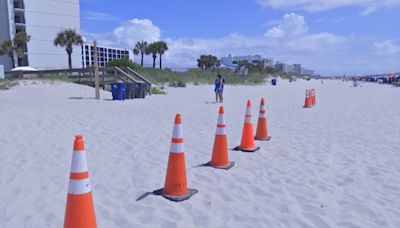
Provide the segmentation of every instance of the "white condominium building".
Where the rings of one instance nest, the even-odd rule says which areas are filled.
[[[113,60],[126,58],[128,59],[130,58],[130,54],[132,54],[129,50],[125,49],[108,47],[100,45],[97,45],[98,57],[98,62],[100,67],[105,67],[108,62]],[[85,43],[82,47],[82,65],[85,69],[88,66],[94,65],[94,47],[92,43]]]
[[[79,0],[0,0],[0,43],[5,40],[12,40],[17,32],[25,32],[32,37],[26,47],[26,55],[24,59],[19,59],[15,56],[15,62],[16,66],[22,66],[27,65],[39,69],[45,69],[68,68],[68,56],[64,48],[54,46],[53,41],[58,33],[66,29],[72,29],[80,34],[80,15]],[[74,46],[72,56],[72,66],[75,68],[82,67],[81,58],[81,46]],[[5,70],[12,69],[10,56],[0,56],[0,64],[5,66]]]

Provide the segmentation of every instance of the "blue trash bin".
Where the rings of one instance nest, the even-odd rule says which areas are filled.
[[[277,81],[276,79],[272,79],[271,82],[271,84],[275,86]]]
[[[113,100],[124,100],[125,98],[125,96],[126,84],[121,82],[116,82],[118,83],[112,83],[110,84],[111,86]]]

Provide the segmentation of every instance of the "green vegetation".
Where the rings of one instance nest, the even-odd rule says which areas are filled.
[[[213,84],[215,80],[217,74],[221,74],[225,79],[226,84],[259,84],[264,83],[267,73],[252,73],[250,72],[248,76],[243,76],[239,74],[233,70],[218,68],[213,71],[202,71],[198,69],[190,69],[184,72],[173,71],[167,68],[163,70],[151,68],[143,68],[139,67],[134,69],[139,73],[155,83],[165,84],[172,83],[171,86],[179,82],[185,83],[202,84]]]
[[[173,82],[175,81],[171,82],[169,82],[168,85],[170,87],[183,87],[181,88],[186,87],[186,83],[182,81]]]
[[[155,94],[164,95],[167,93],[164,91],[163,92],[163,87],[161,88],[156,87],[152,87],[151,90],[151,94]]]
[[[164,84],[175,87],[184,87],[186,83],[201,84],[213,84],[215,80],[217,74],[221,74],[225,78],[226,84],[260,84],[264,83],[268,73],[264,71],[249,71],[249,75],[245,76],[236,71],[224,68],[216,68],[213,70],[204,71],[200,69],[189,69],[183,72],[177,71],[173,71],[168,68],[163,69],[151,68],[144,68],[137,64],[127,59],[121,59],[108,62],[108,66],[129,67],[133,69],[153,82],[158,83],[164,85]]]
[[[204,71],[213,70],[214,70],[220,66],[220,62],[216,56],[210,55],[201,55],[199,59],[197,59],[198,65],[198,67]]]
[[[66,29],[66,30],[59,32],[54,40],[54,45],[56,46],[65,47],[66,51],[68,55],[68,59],[69,69],[72,69],[72,64],[71,55],[73,51],[73,46],[79,45],[83,45],[83,40],[81,36],[73,30],[71,29]]]
[[[12,67],[14,68],[15,66],[14,53],[17,55],[18,59],[19,65],[25,65],[25,49],[26,45],[30,40],[31,37],[26,33],[24,32],[17,32],[13,40],[4,40],[0,45],[0,55],[8,55],[10,58],[12,62]]]
[[[141,67],[140,65],[133,62],[126,58],[121,59],[113,60],[107,63],[107,66],[110,67],[115,67],[113,66],[122,67],[130,67],[132,69],[136,70],[141,69]]]
[[[168,47],[167,43],[163,41],[159,41],[148,44],[146,41],[141,41],[136,43],[133,52],[136,55],[141,54],[141,65],[143,68],[143,62],[144,54],[148,55],[152,54],[153,64],[153,68],[157,67],[156,66],[156,59],[158,54],[159,56],[159,68],[162,69],[162,57],[168,49]]]

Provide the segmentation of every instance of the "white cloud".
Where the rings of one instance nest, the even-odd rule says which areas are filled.
[[[336,49],[340,48],[340,45],[345,44],[347,40],[347,38],[346,38],[329,33],[320,33],[316,34],[306,35],[293,40],[287,41],[287,47],[291,50],[305,50],[319,52],[323,52],[327,50],[328,49],[334,48]]]
[[[268,31],[263,35],[267,37],[278,38],[283,37],[287,35],[290,36],[297,36],[306,33],[308,29],[303,16],[293,13],[288,13],[290,14],[285,14],[282,21],[276,26],[268,30]]]
[[[341,7],[352,6],[362,8],[362,14],[366,15],[375,11],[380,8],[389,7],[400,6],[400,0],[257,0],[260,4],[266,7],[269,7],[277,9],[300,9],[305,10],[310,12],[323,11]]]
[[[85,11],[82,13],[83,19],[87,20],[100,21],[114,21],[118,20],[118,18],[117,16],[106,13],[101,12],[89,11]]]
[[[287,34],[286,33],[283,29],[277,27],[273,27],[273,28],[268,30],[264,35],[266,37],[278,38],[283,37]]]
[[[373,45],[377,54],[394,54],[400,52],[400,47],[399,45],[395,45],[392,40],[384,40],[386,41],[379,42],[375,42]]]
[[[263,35],[257,36],[248,36],[237,33],[232,33],[220,38],[183,38],[173,39],[162,36],[161,29],[147,19],[133,19],[117,27],[112,33],[100,34],[85,33],[84,36],[89,40],[98,40],[99,44],[132,49],[136,42],[142,40],[150,41],[165,40],[169,47],[163,58],[164,67],[178,68],[197,67],[196,59],[203,54],[211,54],[221,57],[229,55],[241,55],[258,54],[291,64],[299,63],[324,75],[335,75],[385,72],[389,69],[395,69],[399,66],[396,60],[400,58],[400,48],[391,41],[376,42],[376,40],[357,37],[351,34],[347,36],[340,36],[330,33],[309,33],[303,16],[295,14],[286,14],[281,21]],[[144,61],[147,66],[152,64],[152,57],[146,56]],[[374,55],[374,53],[394,53],[390,56]],[[278,34],[281,29],[283,34]]]
[[[161,36],[161,31],[157,26],[153,25],[152,21],[145,19],[132,19],[122,25],[118,27],[113,31],[113,35],[114,35],[118,44],[132,48],[133,48],[135,44],[139,41],[145,40],[151,42],[159,40]]]

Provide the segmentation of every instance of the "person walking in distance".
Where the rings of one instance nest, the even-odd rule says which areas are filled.
[[[223,94],[224,82],[225,82],[223,77],[219,74],[218,74],[216,79],[215,82],[215,88],[214,92],[215,90],[216,99],[216,103],[218,103],[218,97],[219,99],[221,104],[223,101]]]

